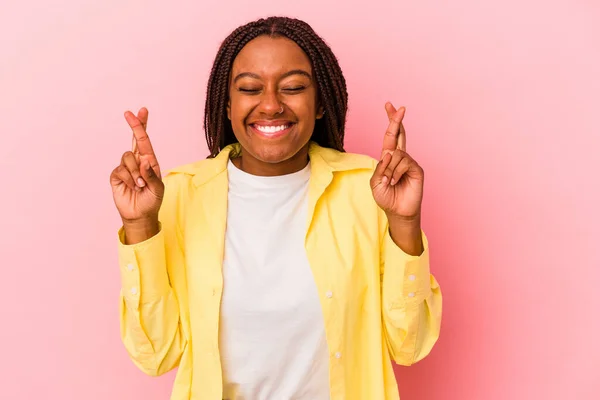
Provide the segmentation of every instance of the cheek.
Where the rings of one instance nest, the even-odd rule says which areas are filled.
[[[238,124],[243,123],[244,120],[248,115],[253,106],[252,102],[246,99],[233,97],[231,98],[230,107],[231,120],[233,124]]]
[[[298,117],[302,119],[314,119],[316,116],[316,107],[314,99],[310,96],[302,97],[303,98],[294,99],[293,106],[292,108]],[[288,105],[292,106],[289,102]]]

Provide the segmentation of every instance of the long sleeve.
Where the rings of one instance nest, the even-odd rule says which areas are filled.
[[[178,366],[186,341],[181,322],[178,295],[171,283],[178,278],[170,276],[169,271],[178,271],[184,268],[183,250],[179,226],[177,221],[179,192],[182,183],[177,175],[165,177],[165,194],[159,215],[160,229],[159,233],[143,242],[132,245],[124,245],[123,228],[119,229],[118,257],[122,283],[120,309],[121,338],[128,353],[135,365],[148,375],[157,376],[165,373]]]
[[[381,243],[381,295],[384,330],[388,348],[393,360],[398,364],[407,366],[416,363],[428,355],[439,337],[442,315],[442,293],[437,281],[430,272],[429,259],[429,248],[426,236],[422,233],[424,252],[419,256],[412,256],[404,252],[395,244],[390,235],[386,220],[384,225],[385,229]]]

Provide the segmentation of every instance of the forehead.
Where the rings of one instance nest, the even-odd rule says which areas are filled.
[[[279,37],[259,36],[245,45],[235,59],[232,68],[233,75],[245,72],[252,72],[264,77],[268,76],[281,74],[293,69],[301,69],[311,73],[311,64],[309,58],[299,46],[293,41],[284,37]]]

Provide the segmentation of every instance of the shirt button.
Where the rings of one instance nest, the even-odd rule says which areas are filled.
[[[132,295],[136,295],[137,293],[137,289],[136,287],[132,287],[130,291]]]
[[[331,291],[327,291],[326,293],[326,297],[328,298],[332,298],[333,294]]]
[[[414,297],[415,295],[415,293],[413,292],[411,292],[409,293],[408,294],[409,297]]]
[[[416,276],[414,275],[409,275],[409,277],[408,277],[410,281],[414,281],[416,278]]]
[[[129,264],[128,263],[127,268],[129,271],[133,271],[134,270],[134,266],[133,264]]]
[[[335,355],[336,358],[339,359],[341,358],[342,354],[340,352],[336,352]]]

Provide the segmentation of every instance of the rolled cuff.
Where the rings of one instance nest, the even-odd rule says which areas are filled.
[[[160,298],[169,292],[169,281],[166,264],[164,235],[161,224],[159,222],[159,232],[152,237],[142,242],[130,245],[124,244],[124,230],[122,226],[118,232],[118,256],[122,286],[121,292],[126,302],[129,306],[137,309],[140,305]]]
[[[383,287],[388,305],[402,306],[423,302],[431,293],[429,254],[429,250],[428,241],[423,231],[421,232],[424,250],[422,254],[418,256],[408,254],[395,244],[388,230],[385,236],[383,245],[384,263]]]

